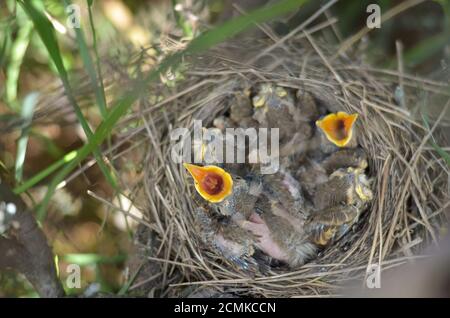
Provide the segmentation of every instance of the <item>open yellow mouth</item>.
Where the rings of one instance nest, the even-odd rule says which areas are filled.
[[[231,175],[221,168],[214,166],[204,166],[204,167],[186,163],[183,163],[184,166],[189,172],[194,179],[195,183],[195,187],[198,193],[206,200],[213,203],[217,203],[223,201],[226,197],[232,193],[233,183]]]
[[[316,121],[316,125],[326,134],[327,139],[339,147],[343,147],[349,143],[352,137],[353,133],[353,127],[355,122],[358,117],[358,114],[348,114],[344,112],[338,112],[336,113],[332,113],[324,117],[323,119]]]

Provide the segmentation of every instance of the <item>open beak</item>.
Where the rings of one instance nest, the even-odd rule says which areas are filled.
[[[226,197],[232,193],[233,183],[231,175],[221,168],[212,165],[204,167],[186,163],[183,163],[184,167],[189,171],[195,182],[195,187],[198,193],[206,200],[213,203],[217,203],[223,201]]]
[[[327,139],[339,147],[343,147],[347,145],[350,141],[352,137],[353,133],[353,127],[355,122],[358,117],[358,114],[348,114],[344,112],[339,112],[335,113],[332,113],[324,117],[323,119],[316,121],[316,125],[326,134]]]

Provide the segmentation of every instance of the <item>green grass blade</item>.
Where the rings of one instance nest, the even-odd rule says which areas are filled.
[[[104,105],[105,111],[106,109],[106,101],[104,85],[100,62],[100,60],[97,47],[97,40],[95,26],[93,18],[92,10],[93,0],[87,0],[88,5],[89,21],[90,24],[93,41],[93,49],[95,54],[96,62],[97,69],[99,82],[101,95],[99,97]]]
[[[406,65],[410,67],[413,67],[427,60],[442,50],[447,45],[450,43],[450,30],[445,30],[447,31],[429,37],[421,42],[413,48],[407,51],[404,56],[404,60]]]
[[[6,73],[6,100],[11,109],[18,111],[17,93],[19,80],[20,71],[26,51],[28,47],[33,29],[33,24],[30,20],[25,20],[26,16],[22,9],[18,7],[17,10],[17,20],[22,23],[19,29],[17,36],[12,45],[10,50],[10,58],[8,62]]]
[[[30,129],[35,107],[38,101],[39,93],[31,93],[25,97],[22,108],[21,113],[22,118],[24,123],[21,135],[17,143],[17,152],[15,166],[15,178],[17,182],[21,182],[23,175],[23,166],[25,159],[26,152],[29,134]]]
[[[137,98],[134,94],[129,94],[119,101],[118,105],[109,112],[106,120],[101,123],[96,132],[89,142],[78,150],[74,159],[66,164],[57,174],[50,183],[46,194],[43,200],[40,204],[37,210],[37,214],[38,220],[42,221],[45,217],[47,207],[53,194],[57,187],[71,171],[95,149],[98,148],[103,141],[110,133],[114,125]]]
[[[107,117],[100,125],[88,143],[80,148],[77,152],[76,158],[68,163],[58,172],[49,185],[47,193],[38,208],[38,219],[41,220],[45,217],[47,206],[53,194],[57,187],[72,170],[104,141],[111,131],[116,122],[122,117],[131,106],[146,90],[150,82],[155,81],[171,67],[176,67],[181,61],[185,54],[196,54],[208,49],[243,31],[251,26],[255,23],[261,23],[268,20],[291,11],[304,4],[307,0],[283,0],[270,6],[258,9],[247,15],[238,17],[227,22],[211,30],[206,32],[193,40],[186,50],[176,53],[164,59],[158,68],[149,72],[148,76],[143,80],[138,81],[132,90],[120,98],[108,113]],[[22,187],[22,190],[27,188]]]
[[[54,31],[53,27],[49,20],[30,2],[18,1],[20,5],[24,8],[26,12],[33,22],[49,54],[57,69],[63,83],[67,96],[82,127],[89,140],[93,135],[93,134],[77,103],[70,85],[65,67],[64,66]],[[96,148],[93,153],[96,160],[102,172],[111,186],[117,190],[117,182],[115,177],[113,177],[103,160],[99,151]]]
[[[66,262],[83,266],[99,264],[114,264],[121,263],[125,261],[127,256],[123,254],[112,256],[106,256],[93,253],[76,253],[72,254],[66,254],[61,258]]]
[[[443,50],[444,47],[449,44],[450,40],[450,29],[440,33],[429,37],[418,43],[415,47],[411,48],[404,54],[403,59],[406,66],[411,68],[416,66],[426,61],[432,57],[436,54]],[[393,58],[388,61],[384,66],[388,68],[392,68],[398,63],[397,58]]]
[[[292,11],[309,1],[307,0],[283,0],[285,1],[280,1],[270,6],[260,8],[253,11],[247,15],[240,16],[224,23],[220,26],[206,32],[193,40],[188,47],[186,53],[198,53],[203,51],[232,37],[248,28],[254,24],[264,22]]]
[[[2,45],[0,49],[0,68],[4,66],[3,65],[5,62],[7,58],[8,42],[9,44],[10,34],[10,29],[8,25],[1,33],[4,37],[2,41]]]
[[[117,293],[117,295],[122,296],[126,295],[131,286],[134,282],[139,274],[144,264],[145,263],[142,263],[133,275],[120,289]]]
[[[46,168],[35,175],[19,186],[14,189],[14,193],[18,194],[22,193],[26,191],[40,182],[65,165],[73,160],[77,157],[77,151],[71,151],[63,157],[50,165]]]
[[[62,59],[51,22],[30,2],[26,2],[22,0],[18,0],[18,2],[26,12],[33,22],[46,48],[60,75],[63,82],[68,82],[68,78],[67,73],[64,67]]]
[[[80,27],[75,29],[76,39],[79,47],[79,51],[86,71],[90,79],[91,83],[95,96],[98,107],[103,118],[107,117],[106,116],[107,110],[106,105],[106,101],[103,89],[103,85],[101,85],[96,73],[96,70],[92,58],[91,58],[89,50],[81,24]],[[64,0],[65,8],[72,4],[70,0]]]

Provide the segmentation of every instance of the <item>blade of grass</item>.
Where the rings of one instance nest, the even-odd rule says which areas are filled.
[[[25,97],[21,111],[21,115],[23,119],[24,123],[21,135],[17,143],[17,152],[15,166],[15,178],[18,183],[22,181],[23,173],[23,166],[25,159],[26,152],[29,134],[30,129],[35,107],[38,101],[39,94],[35,92],[30,94]]]
[[[93,90],[95,95],[96,101],[103,119],[106,117],[107,110],[106,105],[106,100],[102,84],[97,76],[96,69],[94,65],[93,61],[90,55],[89,50],[81,24],[79,28],[75,28],[76,40],[78,44],[81,57],[86,71],[90,79]],[[64,4],[66,8],[73,3],[69,0],[64,0]]]
[[[0,51],[0,68],[2,67],[6,60],[8,45],[10,37],[10,31],[9,24],[2,32],[3,37],[2,45]]]
[[[46,168],[41,171],[25,182],[14,189],[14,193],[18,194],[22,193],[26,191],[46,178],[63,166],[73,160],[77,157],[77,151],[72,151],[68,153],[63,157],[50,165]]]
[[[450,40],[450,30],[442,32],[433,36],[428,37],[406,52],[403,57],[406,66],[411,67],[417,66],[433,56],[434,55],[443,50],[444,47],[449,44]],[[392,59],[387,63],[385,67],[390,68],[394,67],[398,61],[396,59]]]
[[[100,146],[103,141],[110,133],[114,125],[138,97],[130,94],[121,99],[118,105],[109,112],[107,118],[102,122],[89,142],[76,151],[76,156],[63,167],[52,180],[48,187],[47,193],[37,208],[37,217],[40,222],[46,217],[46,210],[52,196],[57,187],[72,170],[93,151]]]
[[[18,2],[26,12],[33,22],[36,29],[58,71],[68,98],[81,125],[88,139],[92,138],[93,134],[76,101],[68,79],[68,75],[64,66],[52,24],[41,11],[34,6],[31,2],[25,2],[21,0]],[[117,189],[117,184],[116,180],[104,162],[99,151],[96,148],[93,153],[96,160],[102,172],[109,183],[114,189]]]
[[[106,109],[106,101],[104,85],[100,62],[100,60],[97,47],[97,40],[95,27],[93,17],[92,10],[93,0],[87,0],[88,5],[89,21],[90,24],[93,41],[93,49],[95,54],[96,62],[97,69],[101,94],[100,98],[105,106],[105,111]]]
[[[437,34],[426,39],[420,43],[415,47],[409,50],[405,53],[404,58],[406,64],[410,67],[412,67],[422,63],[437,53],[441,51],[444,47],[450,43],[450,30],[446,30],[448,31]]]
[[[126,294],[136,279],[142,268],[144,264],[145,263],[141,263],[139,267],[135,272],[131,278],[125,283],[117,293],[117,295],[122,296],[126,295]]]
[[[193,40],[185,52],[193,54],[203,51],[232,37],[250,27],[251,25],[264,22],[291,11],[305,4],[309,0],[284,0],[269,6],[260,8],[253,11],[247,15],[240,16],[226,22],[218,27],[206,32]]]
[[[176,53],[165,58],[157,68],[149,72],[148,76],[143,80],[137,80],[132,91],[125,94],[119,99],[108,113],[107,118],[101,122],[94,135],[90,138],[88,143],[81,147],[77,152],[74,160],[68,162],[57,174],[52,180],[45,196],[38,208],[38,219],[41,220],[45,217],[47,206],[56,188],[73,169],[104,141],[111,131],[116,122],[122,117],[131,106],[146,90],[150,82],[155,81],[171,67],[175,67],[181,62],[183,57],[188,54],[196,54],[208,49],[247,29],[255,23],[261,23],[291,11],[303,5],[308,0],[282,0],[270,6],[258,9],[247,15],[235,18],[217,27],[206,32],[193,40],[185,50]],[[23,186],[20,190],[27,190]]]
[[[101,96],[100,97],[105,106],[106,112],[107,110],[106,105],[106,101],[104,84],[101,65],[100,63],[100,59],[97,46],[97,37],[92,10],[93,2],[93,0],[87,0],[88,7],[89,21],[90,26],[92,35],[93,43],[93,50],[95,55],[97,71],[98,75],[100,88],[101,92]],[[108,147],[112,146],[111,145],[111,141],[110,138],[108,138],[107,143]]]
[[[84,266],[96,264],[115,264],[120,263],[126,260],[127,256],[123,254],[114,256],[106,256],[93,253],[84,253],[86,254],[80,253],[75,253],[73,254],[66,254],[61,258],[67,262],[77,264],[81,266]]]
[[[16,12],[18,22],[21,24],[16,38],[11,46],[10,57],[7,67],[6,74],[6,100],[9,107],[17,112],[19,111],[18,107],[19,107],[17,100],[17,94],[20,71],[26,51],[28,47],[33,29],[33,23],[26,19],[26,13],[18,6]]]

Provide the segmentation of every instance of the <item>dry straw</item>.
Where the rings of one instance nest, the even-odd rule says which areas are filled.
[[[154,101],[142,100],[138,110],[122,121],[124,127],[132,122],[139,123],[138,127],[125,135],[140,147],[145,177],[129,190],[144,215],[147,234],[151,232],[152,244],[147,240],[141,247],[152,269],[137,276],[131,290],[147,284],[164,296],[184,296],[195,290],[207,287],[222,292],[233,292],[243,295],[270,297],[292,297],[337,295],[343,292],[338,288],[352,282],[362,286],[369,264],[379,264],[384,271],[422,257],[423,247],[432,243],[437,244],[448,223],[449,197],[449,166],[429,144],[432,139],[444,146],[446,141],[440,127],[448,125],[449,91],[446,83],[422,79],[399,72],[377,69],[344,55],[330,59],[337,50],[318,43],[309,33],[296,33],[283,39],[261,40],[249,39],[229,42],[203,55],[186,60],[187,69],[183,80],[172,87],[162,84],[152,87],[150,91],[158,96]],[[209,126],[217,115],[225,113],[229,107],[234,93],[264,81],[288,88],[305,90],[313,94],[316,100],[331,111],[341,110],[359,113],[356,135],[359,143],[369,155],[370,174],[375,180],[375,200],[352,231],[336,244],[321,252],[317,259],[300,268],[287,271],[276,269],[267,274],[250,277],[200,242],[192,214],[195,204],[191,198],[194,190],[182,165],[173,163],[170,158],[170,131],[178,127],[191,127],[195,118]],[[441,101],[439,113],[431,117],[430,129],[426,128],[420,115],[421,105],[431,100]]]

